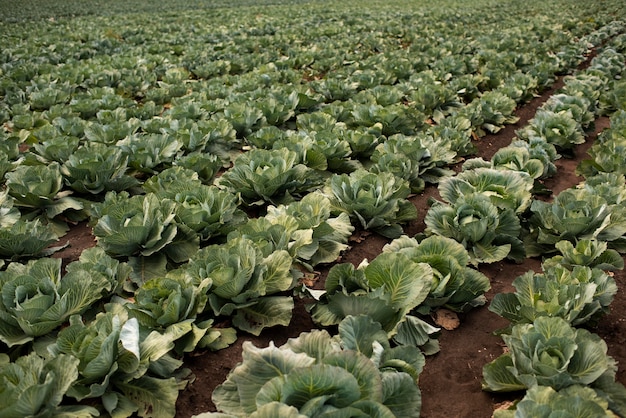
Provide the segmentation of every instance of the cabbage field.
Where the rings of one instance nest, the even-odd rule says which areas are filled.
[[[626,417],[626,79],[626,4],[620,0],[479,0],[331,2],[327,0],[193,1],[3,0],[0,7],[0,417],[365,417]]]

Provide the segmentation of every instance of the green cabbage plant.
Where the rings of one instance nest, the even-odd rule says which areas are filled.
[[[40,417],[87,418],[99,416],[98,410],[90,406],[84,405],[73,405],[68,402],[65,395],[78,378],[78,369],[79,359],[70,355],[49,356],[43,357],[35,353],[19,357],[14,362],[10,362],[8,356],[0,354],[0,380],[2,384],[2,390],[0,390],[0,416],[8,418],[33,417]]]
[[[382,418],[405,417],[420,417],[421,395],[417,382],[425,361],[421,352],[415,347],[390,347],[386,334],[379,325],[366,316],[349,316],[340,323],[338,336],[331,337],[326,330],[314,330],[291,339],[282,346],[276,348],[272,342],[267,348],[257,348],[249,342],[244,343],[243,362],[232,370],[224,383],[217,387],[213,393],[212,398],[219,412],[199,414],[198,418],[224,417],[295,417],[339,416],[354,417],[362,416]]]
[[[126,192],[109,192],[106,196],[104,202],[94,205],[92,219],[96,222],[93,231],[99,244],[108,254],[118,257],[147,257],[162,253],[175,263],[184,262],[197,251],[199,243],[198,237],[186,227],[175,222],[176,210],[176,203],[168,199],[160,199],[153,193],[142,195],[131,196]]]
[[[5,175],[6,183],[9,193],[15,200],[15,205],[32,213],[34,217],[44,213],[46,219],[51,220],[67,211],[72,210],[78,211],[83,209],[83,203],[70,196],[71,191],[63,190],[63,178],[60,167],[56,161],[48,165],[20,165]]]
[[[386,136],[390,136],[396,134],[413,135],[421,129],[425,125],[426,116],[416,108],[406,106],[403,104],[394,104],[387,106],[383,106],[375,104],[355,104],[351,113],[353,120],[351,125],[370,128],[377,124],[381,125],[382,129],[381,133]]]
[[[50,247],[51,244],[58,242],[57,234],[48,226],[42,223],[37,219],[33,221],[25,221],[20,219],[11,226],[0,229],[0,258],[13,260],[23,258],[44,256],[48,256],[65,246]]]
[[[329,272],[325,284],[325,290],[311,308],[312,317],[315,322],[324,326],[336,325],[349,315],[367,315],[381,324],[384,330],[400,344],[417,346],[436,345],[430,338],[430,334],[434,334],[438,330],[410,313],[421,306],[428,296],[433,284],[433,269],[426,263],[414,261],[404,254],[400,253],[384,252],[370,262],[364,262],[356,269],[351,263],[343,263],[333,266]]]
[[[120,148],[95,142],[84,145],[68,156],[61,169],[66,184],[72,189],[81,193],[98,194],[112,190],[119,191],[126,190],[139,184],[138,180],[128,174],[128,155],[124,154]]]
[[[38,142],[32,145],[33,150],[26,154],[26,159],[32,159],[42,164],[48,164],[55,161],[61,164],[66,161],[69,156],[78,149],[80,142],[80,138],[73,136],[62,135],[57,128],[52,125],[46,125],[32,133],[37,138]]]
[[[582,126],[575,118],[571,110],[563,110],[556,112],[540,108],[533,119],[529,123],[526,127],[516,132],[519,138],[527,140],[536,137],[542,138],[547,142],[554,145],[557,149],[564,150],[571,150],[574,146],[585,142],[584,133]]]
[[[582,161],[576,169],[576,173],[588,176],[603,172],[608,173],[617,173],[626,174],[626,168],[623,162],[622,156],[626,153],[626,136],[623,135],[626,130],[626,121],[622,123],[621,131],[615,122],[617,122],[616,114],[611,119],[611,128],[600,133],[597,139],[588,151],[590,158]],[[626,120],[626,111],[621,111],[621,118]]]
[[[45,335],[60,327],[73,315],[84,312],[115,288],[118,280],[90,269],[79,268],[73,263],[81,263],[79,261],[69,264],[67,274],[62,276],[61,259],[43,258],[30,261],[26,264],[15,262],[9,264],[4,271],[0,272],[1,295],[0,314],[0,340],[10,347],[27,343],[37,337]]]
[[[199,152],[195,152],[183,156],[175,160],[173,164],[193,171],[197,173],[201,181],[205,184],[212,184],[216,174],[217,174],[224,164],[224,162],[216,155],[208,153]]]
[[[198,348],[206,348],[215,349],[224,348],[235,340],[235,331],[230,328],[213,328],[213,318],[203,314],[208,300],[208,290],[212,283],[208,277],[196,285],[191,277],[183,273],[179,274],[172,273],[166,277],[157,277],[143,283],[136,291],[132,301],[124,304],[130,315],[138,319],[141,326],[167,334],[172,334],[176,335],[175,346],[175,351],[180,354],[192,351]]]
[[[233,325],[240,329],[257,335],[266,327],[277,325],[289,325],[294,304],[290,296],[278,295],[293,288],[295,284],[292,268],[292,256],[285,250],[277,250],[265,255],[256,243],[245,237],[232,237],[226,244],[209,246],[200,250],[183,269],[191,278],[195,286],[199,286],[205,279],[210,279],[210,285],[207,289],[208,305],[215,316],[225,315],[233,316]]]
[[[608,242],[592,239],[580,239],[575,244],[569,241],[560,241],[555,244],[556,249],[561,253],[543,261],[543,267],[554,266],[559,264],[567,268],[571,269],[575,266],[586,266],[599,269],[606,271],[612,271],[624,269],[624,259],[616,250],[608,248]]]
[[[327,170],[333,172],[351,172],[361,166],[359,162],[350,158],[352,153],[350,145],[348,141],[342,138],[333,131],[328,130],[311,132],[300,130],[294,133],[293,131],[278,134],[268,130],[268,134],[266,140],[274,150],[284,148],[294,151],[298,154],[298,159],[304,163],[309,168],[317,170]]]
[[[476,137],[481,137],[485,136],[487,132],[495,133],[504,128],[505,124],[510,124],[515,123],[518,119],[513,113],[517,105],[515,101],[502,93],[497,91],[488,91],[482,96],[476,98],[467,105],[461,108],[450,116],[453,120],[458,118],[469,121],[473,136]]]
[[[523,213],[531,204],[533,180],[530,176],[523,172],[510,170],[502,170],[481,167],[465,170],[455,176],[442,180],[439,186],[439,193],[446,202],[453,204],[462,197],[473,193],[480,194],[488,197],[492,203],[500,210],[511,210],[518,214]]]
[[[488,194],[478,193],[464,195],[459,194],[454,203],[450,204],[435,201],[426,214],[425,219],[427,235],[438,235],[451,238],[462,244],[467,250],[470,256],[470,262],[475,265],[482,263],[492,263],[508,258],[519,261],[525,258],[524,247],[519,237],[521,230],[520,222],[513,209],[499,210]]]
[[[509,146],[501,148],[493,155],[490,161],[486,161],[481,157],[474,158],[466,160],[463,164],[463,169],[467,171],[479,168],[489,168],[507,171],[512,171],[523,172],[528,174],[534,181],[544,176],[545,168],[541,160],[531,157],[529,149],[527,148],[510,145]]]
[[[430,161],[430,151],[416,137],[409,137],[402,135],[394,135],[381,144],[377,146],[372,155],[371,160],[374,164],[370,167],[370,171],[374,173],[389,172],[393,174],[397,177],[405,180],[409,183],[412,193],[419,193],[425,188],[425,181],[423,173],[434,166],[434,163]]]
[[[330,263],[337,260],[343,250],[347,249],[348,240],[354,229],[347,214],[343,212],[335,216],[331,216],[331,201],[325,196],[314,192],[306,195],[301,201],[275,207],[270,205],[265,218],[273,223],[288,224],[291,219],[297,221],[297,231],[311,231],[309,243],[297,247],[296,256],[298,260],[311,268],[321,263]]]
[[[561,265],[557,264],[553,266],[544,266],[543,273],[528,272],[513,281],[514,293],[500,293],[495,295],[488,309],[514,323],[532,323],[536,318],[544,316],[562,318],[572,325],[577,326],[587,323],[596,324],[599,318],[609,312],[609,307],[617,291],[615,280],[600,269],[581,266],[574,266],[571,270]]]
[[[585,129],[595,120],[595,115],[590,100],[582,96],[578,95],[557,94],[551,96],[548,100],[542,107],[543,110],[557,113],[561,111],[570,111],[574,119]]]
[[[197,234],[202,242],[206,242],[212,238],[226,235],[247,219],[245,213],[239,209],[240,196],[217,187],[203,184],[196,172],[175,165],[146,180],[143,187],[146,191],[151,192],[161,199],[168,199],[175,202],[175,219],[177,223],[186,226]]]
[[[562,416],[574,418],[587,418],[592,417],[613,418],[617,417],[609,408],[608,400],[602,398],[592,389],[583,385],[573,385],[557,391],[548,386],[534,386],[528,390],[523,398],[508,409],[501,409],[494,411],[493,418],[518,418],[522,417],[549,418],[556,416]]]
[[[484,295],[491,287],[489,279],[483,274],[469,266],[470,258],[468,252],[461,244],[450,238],[434,235],[419,242],[414,238],[403,236],[391,242],[383,248],[383,252],[396,253],[402,253],[414,262],[425,263],[431,266],[433,273],[433,279],[431,288],[425,301],[416,309],[421,313],[426,314],[439,307],[444,307],[459,312],[463,312],[486,303],[486,299]]]
[[[515,325],[510,334],[504,334],[503,338],[509,351],[483,367],[483,390],[498,392],[516,391],[541,386],[548,386],[558,391],[574,385],[588,386],[595,391],[598,396],[608,401],[610,409],[622,416],[626,410],[626,388],[615,380],[617,366],[614,359],[607,354],[607,345],[599,336],[584,329],[576,329],[570,326],[566,320],[558,317],[539,317],[533,323]]]
[[[552,203],[536,200],[532,204],[530,210],[532,214],[528,222],[529,237],[525,240],[527,253],[531,256],[554,252],[554,245],[563,240],[574,242],[581,239],[597,239],[601,241],[607,241],[611,247],[613,240],[618,245],[623,240],[626,233],[626,206],[622,205],[611,204],[602,196],[591,189],[592,188],[568,188],[557,195]]]
[[[172,164],[179,155],[184,144],[177,140],[172,136],[165,134],[132,134],[117,142],[117,145],[129,158],[128,162],[129,166],[141,172],[152,173],[156,172]]]
[[[417,218],[417,211],[415,207],[407,198],[410,193],[410,189],[406,181],[398,178],[389,172],[373,173],[360,169],[350,174],[334,175],[328,180],[323,192],[330,200],[335,213],[346,212],[354,223],[358,223],[363,229],[372,230],[386,237],[395,238],[403,234],[400,224]]]
[[[109,311],[100,313],[90,322],[85,322],[77,315],[71,318],[70,325],[59,332],[56,342],[48,347],[48,351],[55,356],[71,355],[79,361],[73,368],[78,371],[78,378],[68,390],[67,395],[79,401],[99,398],[104,410],[112,416],[129,417],[134,415],[144,416],[175,417],[175,404],[179,391],[186,383],[175,375],[183,362],[175,359],[169,354],[174,347],[173,341],[176,337],[175,333],[164,334],[142,327],[135,318],[130,318],[123,308],[116,304],[109,306]]]
[[[298,196],[311,191],[321,184],[321,179],[314,171],[303,164],[298,163],[298,157],[296,152],[283,148],[274,150],[253,149],[239,156],[235,161],[233,166],[215,181],[219,186],[234,193],[240,193],[245,204],[249,206],[262,205],[267,203],[278,204],[291,202]]]
[[[518,139],[511,142],[510,146],[521,148],[527,150],[530,158],[535,160],[539,160],[543,165],[543,172],[540,177],[544,178],[553,176],[557,170],[556,166],[553,162],[562,157],[558,153],[555,146],[542,138],[534,137],[526,140],[522,140]]]
[[[24,257],[48,256],[64,246],[52,247],[48,247],[52,244],[58,241],[58,237],[49,225],[44,224],[38,219],[31,221],[20,219],[21,215],[18,209],[14,205],[14,199],[8,194],[8,190],[0,191],[0,258],[15,260]]]

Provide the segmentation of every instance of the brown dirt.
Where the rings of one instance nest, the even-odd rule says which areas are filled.
[[[423,402],[421,414],[423,418],[476,417],[490,417],[498,404],[514,399],[517,394],[493,394],[481,391],[482,367],[503,353],[504,345],[501,338],[494,335],[494,331],[508,325],[508,321],[487,310],[488,305],[460,315],[461,325],[452,331],[442,330],[439,340],[441,349],[438,354],[428,357],[420,380]],[[288,338],[295,337],[316,327],[304,307],[304,302],[296,300],[296,309],[290,325],[264,331],[259,337],[241,335],[234,345],[218,352],[197,353],[187,358],[184,364],[195,373],[195,380],[180,394],[177,404],[177,418],[186,418],[205,411],[216,411],[210,397],[213,389],[224,381],[229,371],[241,361],[241,348],[243,341],[248,340],[259,346],[267,346],[271,340],[277,345],[283,344]],[[612,310],[593,331],[597,333],[607,342],[609,353],[621,364],[626,364],[626,298],[624,291],[626,272],[620,271],[614,274],[619,290],[612,305]],[[563,84],[559,79],[552,88],[519,109],[516,113],[520,118],[519,122],[504,129],[495,135],[489,135],[476,142],[478,149],[477,155],[488,159],[500,148],[509,144],[515,136],[515,131],[525,125],[534,115],[538,107]],[[594,131],[589,133],[587,142],[576,147],[573,158],[557,160],[558,175],[545,181],[545,186],[553,191],[553,195],[580,182],[582,178],[575,175],[574,169],[582,159],[588,158],[587,152],[598,132],[608,127],[608,118],[599,118],[596,122]],[[491,279],[492,288],[486,295],[489,302],[496,293],[513,291],[511,283],[516,277],[530,270],[540,271],[541,260],[530,258],[519,264],[505,261],[488,265],[482,265],[478,268]],[[358,265],[362,260],[375,258],[389,240],[377,235],[359,232],[340,261]],[[428,208],[428,197],[438,197],[436,186],[428,186],[423,192],[411,199],[418,209],[418,219],[405,227],[405,231],[410,237],[424,230],[424,216]],[[329,266],[325,266],[319,273],[315,288],[322,288]],[[626,384],[626,371],[621,367],[616,377],[621,383]]]

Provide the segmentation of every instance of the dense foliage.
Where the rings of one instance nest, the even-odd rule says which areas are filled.
[[[570,326],[597,320],[608,310],[616,286],[603,270],[622,268],[620,253],[626,252],[626,193],[621,162],[626,89],[622,80],[626,48],[624,10],[620,2],[529,1],[427,2],[348,3],[275,1],[270,5],[201,0],[193,5],[178,1],[159,5],[113,1],[102,7],[81,0],[59,3],[9,0],[0,5],[2,50],[0,54],[0,257],[0,319],[0,416],[175,416],[175,400],[190,378],[183,367],[182,354],[202,349],[220,350],[235,341],[237,330],[258,335],[266,327],[290,324],[295,293],[312,297],[312,318],[338,335],[316,330],[279,347],[257,348],[245,344],[244,359],[213,396],[222,416],[420,416],[421,395],[417,385],[425,354],[437,352],[436,331],[427,316],[444,307],[461,313],[484,303],[489,280],[474,268],[482,263],[562,252],[544,263],[544,274],[527,274],[515,282],[517,293],[496,298],[490,308],[515,322],[504,339],[512,351],[485,369],[486,389],[529,389],[518,409],[540,408],[558,390],[555,405],[566,411],[569,396],[622,414],[625,403],[624,389],[614,382],[615,366],[598,337]],[[586,182],[546,202],[533,198],[543,178],[556,174],[555,160],[579,144],[598,114],[613,114],[611,130],[604,132],[579,170]],[[455,177],[450,166],[472,155],[475,141],[518,120],[514,110],[552,84],[558,75],[566,75],[565,84],[491,161],[468,159]],[[393,240],[379,256],[358,266],[337,262],[354,231],[368,230]],[[68,244],[62,241],[69,227],[81,222],[93,228],[96,246],[65,265],[51,254]],[[408,198],[437,183],[441,197],[425,215],[426,233],[413,237],[404,236],[405,225],[421,216]],[[315,274],[319,264],[333,264],[323,289],[308,289],[299,279]],[[592,48],[603,46],[586,71],[574,72]]]

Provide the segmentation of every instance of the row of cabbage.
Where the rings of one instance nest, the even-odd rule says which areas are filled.
[[[176,397],[186,378],[180,357],[198,348],[220,349],[235,340],[235,329],[214,326],[214,321],[227,316],[235,328],[257,334],[265,327],[289,323],[294,300],[288,295],[304,272],[337,259],[355,226],[395,237],[402,233],[401,224],[417,216],[406,196],[447,173],[445,167],[471,151],[471,139],[513,121],[513,109],[582,59],[582,51],[619,31],[619,25],[609,25],[573,44],[561,29],[538,30],[533,52],[510,54],[511,47],[522,48],[519,28],[500,40],[485,37],[435,53],[417,35],[391,27],[358,39],[359,55],[337,56],[309,46],[272,57],[276,31],[260,16],[262,24],[229,38],[231,28],[213,33],[214,52],[268,43],[266,51],[245,64],[243,56],[202,56],[201,62],[228,66],[216,73],[179,60],[170,66],[160,46],[168,45],[168,59],[194,54],[175,48],[177,33],[164,34],[145,63],[112,61],[110,54],[140,42],[145,33],[126,33],[95,40],[83,31],[68,44],[47,44],[36,65],[24,58],[33,52],[31,43],[3,51],[3,170],[6,188],[2,195],[2,254],[8,264],[2,274],[1,339],[9,349],[2,358],[7,417],[46,413],[91,416],[100,413],[89,401],[100,398],[102,411],[115,416],[141,415],[173,416]],[[339,337],[313,332],[306,343],[325,347],[301,349],[298,362],[316,367],[296,373],[291,380],[275,380],[265,414],[297,407],[311,414],[342,408],[405,416],[419,414],[417,379],[423,359],[416,347],[436,352],[435,329],[418,317],[441,305],[461,310],[483,303],[489,280],[468,266],[479,258],[450,239],[434,236],[423,241],[403,238],[377,259],[358,267],[339,265],[329,274],[324,295],[308,290],[321,301],[311,310],[317,323],[341,325]],[[334,376],[342,366],[365,390],[336,404],[332,387],[304,404],[275,405],[276,393],[302,401],[304,388],[292,386],[306,377]],[[50,254],[67,224],[90,219],[99,244],[65,267],[54,258],[25,259]],[[390,38],[422,53],[418,61],[380,53]],[[250,414],[252,406],[235,406],[230,384],[222,393],[234,414]],[[215,181],[229,155],[251,146]],[[336,22],[320,26],[320,40],[337,33]],[[356,33],[370,26],[362,20],[344,17]],[[354,40],[348,37],[333,50],[355,51]],[[367,63],[395,69],[388,73],[368,70]],[[410,414],[394,404],[408,396]],[[79,21],[49,22],[64,30]],[[252,219],[248,215],[258,206],[263,215]],[[593,24],[571,27],[583,34]],[[80,45],[79,55],[61,53]]]
[[[483,368],[483,390],[497,392],[526,391],[524,397],[507,409],[495,411],[494,417],[548,416],[556,412],[574,416],[623,416],[626,412],[626,388],[616,381],[617,363],[607,352],[607,345],[599,336],[582,327],[594,326],[606,314],[618,288],[610,272],[624,268],[624,240],[626,236],[626,209],[624,202],[626,187],[623,170],[610,162],[624,157],[610,154],[620,148],[604,147],[605,138],[619,137],[624,125],[624,82],[619,80],[624,72],[624,56],[608,48],[595,57],[588,69],[566,79],[562,93],[554,96],[539,110],[529,126],[517,132],[519,137],[548,139],[553,134],[559,133],[562,140],[554,141],[560,149],[567,150],[574,144],[584,142],[583,129],[599,114],[611,114],[611,128],[601,133],[590,152],[592,158],[581,163],[577,171],[585,176],[585,181],[558,194],[551,203],[535,199],[530,206],[530,215],[527,219],[527,235],[523,238],[528,255],[561,254],[543,260],[541,273],[530,271],[512,281],[516,292],[497,294],[489,306],[490,310],[511,321],[510,326],[500,332],[508,350]],[[555,101],[567,104],[561,110],[562,122],[548,134],[528,136],[529,132],[542,134],[541,126]],[[624,52],[618,37],[611,45]]]

